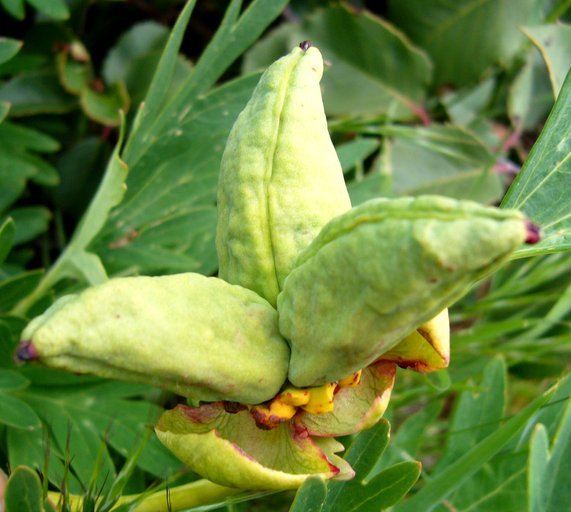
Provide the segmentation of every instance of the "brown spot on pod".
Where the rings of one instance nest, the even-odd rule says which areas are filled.
[[[223,401],[223,405],[224,409],[227,413],[234,414],[235,414],[248,408],[244,405],[238,402],[228,401]]]
[[[311,41],[307,40],[303,40],[299,45],[299,46],[303,51],[307,51],[312,45]]]

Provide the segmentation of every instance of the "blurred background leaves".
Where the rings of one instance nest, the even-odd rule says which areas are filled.
[[[172,406],[178,399],[155,389],[36,368],[14,367],[12,353],[24,324],[58,297],[114,275],[159,274],[192,271],[213,275],[217,268],[214,238],[218,166],[227,135],[265,66],[307,38],[322,50],[327,63],[322,85],[330,127],[354,205],[373,197],[433,193],[522,209],[544,229],[544,242],[521,250],[518,259],[475,288],[451,310],[453,364],[443,375],[424,377],[400,371],[388,415],[394,436],[389,444],[386,423],[346,443],[351,458],[367,446],[366,474],[348,484],[307,482],[292,506],[294,510],[366,509],[367,496],[372,510],[391,507],[412,487],[412,498],[394,509],[555,511],[570,500],[567,464],[571,437],[568,375],[550,395],[542,394],[568,371],[571,352],[571,261],[568,255],[571,212],[570,127],[571,2],[567,0],[361,1],[294,0],[218,1],[147,0],[123,2],[72,0],[0,0],[0,405],[0,467],[7,472],[21,465],[41,471],[52,489],[66,487],[75,494],[108,489],[127,461],[134,461],[121,493],[138,493],[176,474],[183,483],[194,479],[148,432],[162,406]],[[293,496],[289,493],[274,496],[244,495],[221,505],[229,510],[288,510]],[[465,478],[449,477],[454,464],[471,469]],[[35,476],[19,468],[14,489]],[[400,482],[393,490],[382,482]]]

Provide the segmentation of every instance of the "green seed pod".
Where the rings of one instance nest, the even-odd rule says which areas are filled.
[[[41,316],[32,321],[23,333],[23,341],[17,354],[22,359],[37,359],[47,365],[80,373],[91,373],[104,377],[140,382],[165,388],[182,395],[202,400],[227,400],[248,403],[257,403],[273,398],[286,379],[289,354],[288,345],[277,331],[277,313],[266,301],[251,291],[214,278],[189,273],[162,277],[140,277],[113,279],[99,286],[87,289],[81,294],[62,298]]]
[[[426,196],[391,200],[382,199],[370,201],[336,218],[326,225],[312,244],[300,255],[296,267],[287,278],[278,300],[278,308],[280,332],[290,341],[292,353],[288,378],[295,386],[312,386],[340,379],[372,363],[420,325],[429,320],[464,294],[474,282],[502,264],[525,239],[528,234],[524,217],[520,212],[484,207],[473,202]]]
[[[249,102],[238,118],[230,134],[222,160],[218,194],[218,215],[217,244],[220,277],[230,282],[254,290],[275,306],[277,296],[300,251],[306,247],[330,219],[350,209],[350,202],[343,178],[341,167],[329,136],[319,86],[323,65],[320,51],[303,45],[305,49],[297,48],[268,68],[262,77]]]

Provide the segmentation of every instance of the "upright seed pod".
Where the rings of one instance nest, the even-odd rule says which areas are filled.
[[[33,320],[26,328],[17,355],[22,360],[37,360],[47,365],[80,373],[92,373],[103,377],[140,382],[168,389],[182,395],[202,400],[222,400],[257,403],[270,399],[278,392],[287,375],[289,348],[277,330],[277,312],[265,300],[250,290],[197,274],[189,273],[169,276],[118,278],[88,289],[78,295],[63,297],[42,315]]]
[[[371,363],[395,346],[403,338],[463,295],[473,283],[505,262],[513,250],[525,241],[528,233],[525,218],[518,211],[487,208],[469,201],[460,201],[434,196],[390,200],[382,199],[367,202],[332,220],[298,259],[297,265],[287,278],[278,300],[279,327],[281,332],[290,342],[292,352],[288,377],[295,386],[312,386],[338,380]]]
[[[339,161],[328,133],[319,84],[323,69],[322,57],[317,49],[305,42],[288,55],[280,59],[267,69],[256,88],[251,99],[238,118],[230,134],[222,160],[218,194],[218,214],[217,245],[220,277],[228,281],[254,290],[275,306],[278,294],[300,251],[306,247],[329,220],[351,208]]]

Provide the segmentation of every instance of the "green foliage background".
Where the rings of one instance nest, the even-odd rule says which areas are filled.
[[[247,2],[152,0],[117,2],[77,0],[0,0],[0,279],[0,468],[13,475],[6,500],[13,507],[43,508],[41,487],[85,495],[92,506],[100,490],[109,497],[101,511],[122,494],[143,493],[155,485],[175,486],[196,480],[147,432],[162,410],[177,399],[153,388],[13,364],[12,353],[26,320],[45,309],[55,298],[118,275],[159,274],[192,271],[213,275],[217,268],[214,240],[218,167],[227,134],[250,95],[262,69],[304,39],[312,40],[330,64],[321,83],[331,130],[354,205],[373,197],[434,193],[521,209],[543,228],[543,242],[521,249],[512,263],[478,286],[452,309],[452,362],[449,371],[424,377],[400,370],[388,414],[394,434],[389,442],[389,422],[347,441],[347,456],[358,470],[358,480],[341,484],[310,480],[298,493],[267,496],[245,494],[217,503],[226,510],[306,510],[487,511],[561,511],[571,500],[571,382],[568,374],[571,351],[571,238],[571,77],[570,0],[395,0],[379,2],[258,0]],[[42,472],[43,484],[29,467]],[[396,504],[412,488],[407,499]]]

